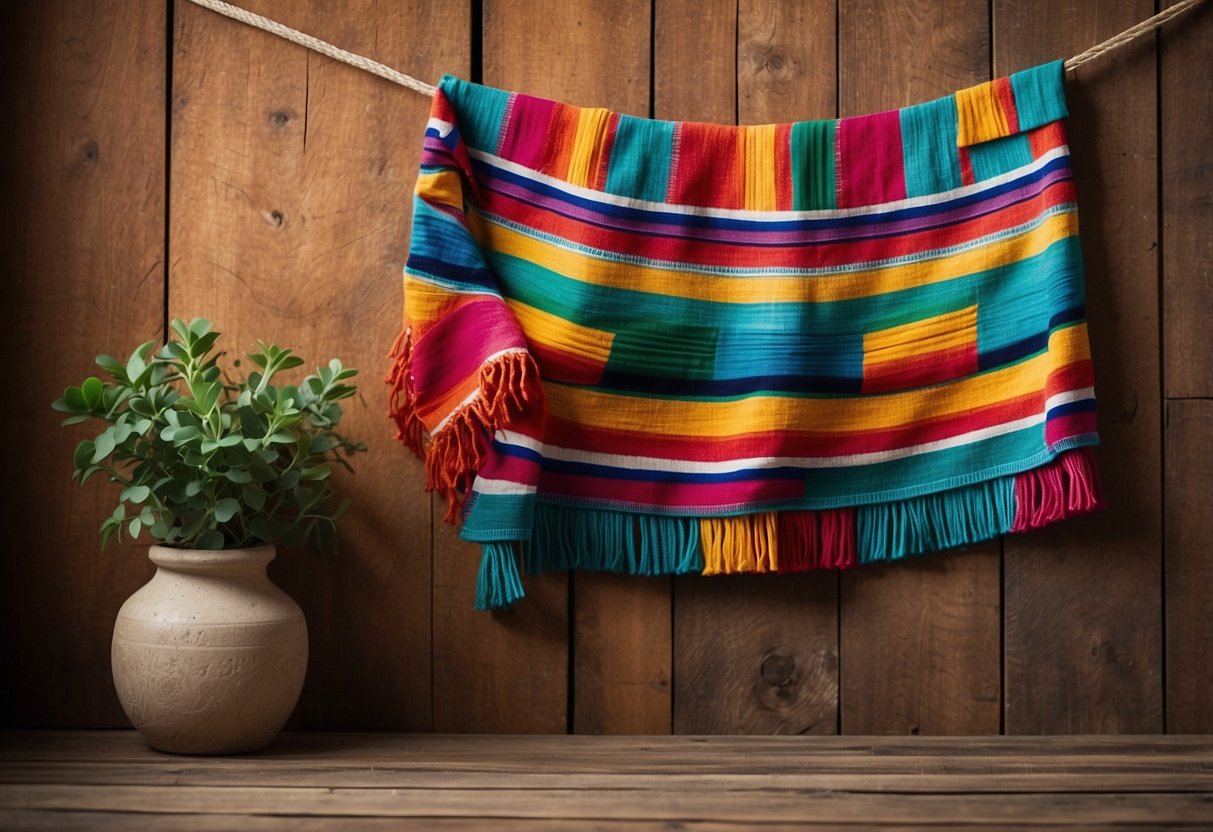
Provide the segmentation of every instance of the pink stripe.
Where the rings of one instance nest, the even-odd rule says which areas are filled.
[[[1052,446],[1065,439],[1097,433],[1096,414],[1093,410],[1068,414],[1048,419],[1045,426],[1045,441],[1047,445]]]
[[[540,478],[540,491],[583,498],[665,508],[676,507],[696,508],[707,507],[717,508],[773,500],[790,500],[802,497],[804,492],[803,480],[771,480],[697,484],[612,479],[544,470]]]
[[[557,102],[521,94],[515,94],[506,131],[502,139],[500,156],[532,169],[541,169],[543,160],[551,153],[549,129]]]
[[[838,207],[843,208],[875,204],[907,198],[900,121],[900,111],[894,110],[867,116],[842,119],[838,124]]]
[[[485,461],[479,471],[479,475],[488,479],[501,480],[522,484],[531,484],[537,481],[538,461],[508,454],[499,453],[491,450],[486,455]]]
[[[457,385],[476,375],[486,358],[504,350],[523,347],[525,343],[514,317],[499,298],[470,301],[439,318],[418,340],[413,353],[412,370],[414,378],[414,388],[419,399],[441,396]]]

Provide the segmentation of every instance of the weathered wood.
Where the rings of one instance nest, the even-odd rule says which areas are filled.
[[[837,680],[836,580],[831,573],[806,575],[682,578],[675,580],[674,636],[675,674],[674,730],[679,733],[830,733],[836,732]],[[732,123],[788,122],[834,115],[833,3],[817,2],[795,6],[756,0],[739,4],[692,5],[693,13],[678,3],[660,3],[656,28],[657,114],[665,118]]]
[[[998,542],[988,542],[957,552],[925,555],[921,560],[862,568],[841,575],[841,730],[847,733],[958,734],[998,734],[1000,725],[1000,562]],[[862,115],[930,100],[989,79],[989,10],[986,2],[932,2],[886,3],[873,0],[846,0],[840,4],[840,63],[839,98],[842,115]]]
[[[1186,733],[1213,732],[1213,707],[1210,703],[1210,693],[1213,689],[1213,657],[1209,643],[1209,625],[1213,620],[1213,525],[1209,496],[1213,491],[1213,400],[1179,400],[1166,403],[1166,506],[1165,529],[1166,663],[1167,731]]]
[[[1163,232],[1162,246],[1164,394],[1169,397],[1213,397],[1213,358],[1210,354],[1208,311],[1213,308],[1213,205],[1213,159],[1208,151],[1213,130],[1213,85],[1206,74],[1194,75],[1194,67],[1205,67],[1213,50],[1213,12],[1203,7],[1162,29],[1159,44],[1161,133],[1160,137]],[[1160,5],[1169,7],[1179,0],[1170,0]]]
[[[1008,733],[1156,732],[1162,730],[1161,551],[1161,483],[1158,295],[1155,55],[1148,37],[1086,66],[1067,85],[1071,117],[1067,125],[1073,158],[1086,267],[1087,311],[1096,370],[1099,426],[1105,450],[1100,455],[1108,512],[1027,535],[1009,535],[1005,540],[1005,728]],[[1146,0],[1105,4],[1043,0],[997,0],[994,4],[994,68],[997,75],[1076,53],[1151,15],[1154,5]]]
[[[669,790],[657,788],[644,792],[625,792],[630,799],[622,799],[618,790],[538,789],[517,790],[504,783],[494,789],[338,788],[283,787],[268,789],[246,786],[167,789],[153,786],[64,786],[41,784],[0,785],[0,808],[67,811],[126,810],[136,806],[150,812],[174,814],[215,812],[246,814],[297,814],[341,817],[374,816],[413,818],[566,818],[576,820],[630,820],[847,823],[852,822],[935,822],[1002,823],[1009,817],[1032,817],[1036,823],[1058,823],[1079,815],[1088,823],[1173,825],[1207,823],[1213,800],[1208,793],[1120,794],[1114,802],[1101,793],[968,795],[840,793],[769,789],[731,789]]]
[[[430,728],[430,521],[419,464],[396,443],[386,418],[385,356],[400,325],[400,272],[405,255],[407,220],[428,99],[185,2],[175,14],[169,312],[176,317],[210,316],[237,356],[258,337],[294,347],[314,365],[335,355],[362,371],[360,396],[347,405],[343,431],[367,443],[370,452],[354,460],[357,476],[336,475],[335,488],[353,500],[337,555],[316,551],[281,552],[271,572],[301,604],[311,624],[311,661],[296,724],[356,728]],[[428,77],[469,58],[466,8],[423,0],[384,8],[369,0],[345,0],[338,4],[314,2],[286,7],[263,1],[247,6],[359,52]]]
[[[6,393],[0,423],[11,449],[0,489],[0,521],[6,537],[0,571],[0,722],[10,725],[67,726],[126,725],[110,677],[109,644],[118,607],[152,572],[145,545],[122,543],[100,552],[97,527],[116,505],[118,488],[96,477],[81,490],[71,479],[73,451],[79,442],[100,432],[92,423],[64,430],[49,405],[67,387],[101,371],[92,362],[98,352],[125,354],[161,333],[164,273],[166,10],[163,2],[87,4],[55,0],[9,7],[0,40],[0,87],[4,124],[0,132],[0,262],[4,265],[0,287],[0,349],[6,357]]]

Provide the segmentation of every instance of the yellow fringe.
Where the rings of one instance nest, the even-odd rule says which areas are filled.
[[[706,518],[700,520],[700,535],[704,558],[703,574],[708,575],[760,572],[774,572],[778,570],[778,515],[774,511],[756,514],[732,517]]]

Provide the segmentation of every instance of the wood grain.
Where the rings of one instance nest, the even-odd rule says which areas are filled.
[[[343,429],[369,446],[351,477],[339,472],[334,487],[354,502],[342,525],[339,552],[280,552],[271,574],[299,601],[309,619],[312,656],[296,724],[373,728],[431,728],[430,592],[431,530],[419,464],[395,442],[386,416],[385,357],[400,325],[400,275],[405,253],[409,202],[429,100],[371,76],[185,2],[175,16],[169,312],[175,317],[210,316],[237,356],[260,337],[295,347],[313,366],[335,355],[361,370],[359,396],[348,405]],[[317,1],[283,7],[267,2],[247,4],[300,29],[428,78],[468,62],[467,15],[456,5],[422,1],[385,6],[370,0]]]
[[[1161,552],[1161,447],[1157,224],[1155,57],[1148,37],[1085,67],[1066,84],[1071,116],[1067,124],[1078,195],[1086,273],[1087,309],[1097,381],[1098,417],[1104,449],[1100,456],[1108,512],[1030,534],[1005,538],[1005,726],[1007,733],[1155,732],[1162,729]],[[997,0],[994,4],[994,73],[1003,74],[1080,51],[1151,15],[1154,6],[1146,0],[1105,4],[1035,0]]]
[[[1213,654],[1209,649],[1209,623],[1213,621],[1213,549],[1213,522],[1208,495],[1213,492],[1213,400],[1179,400],[1166,403],[1166,429],[1164,442],[1166,448],[1165,579],[1166,615],[1166,730],[1183,733],[1213,732],[1213,709],[1208,698],[1213,688]]]
[[[219,759],[170,757],[151,750],[132,732],[28,733],[9,735],[0,746],[0,820],[6,828],[44,828],[51,817],[58,828],[116,828],[103,818],[156,817],[167,828],[216,828],[220,819],[240,828],[275,829],[274,821],[292,821],[291,829],[377,828],[371,820],[393,819],[408,829],[427,823],[437,828],[607,828],[760,828],[851,827],[908,828],[997,826],[1014,817],[1016,828],[1053,826],[1111,828],[1136,825],[1197,827],[1206,822],[1213,799],[1213,741],[1210,737],[1026,738],[681,737],[461,736],[359,734],[287,734],[262,754]]]
[[[1000,671],[1000,555],[997,541],[974,546],[960,552],[928,554],[919,560],[861,568],[841,575],[841,730],[846,733],[981,734],[999,733]],[[840,4],[840,104],[843,115],[857,115],[900,107],[943,96],[989,78],[989,21],[986,2],[913,2],[893,4],[868,0],[846,0]]]
[[[0,263],[4,264],[0,286],[0,349],[6,357],[6,392],[0,423],[10,443],[9,463],[0,485],[0,518],[6,539],[0,569],[0,722],[7,725],[70,726],[125,726],[110,676],[109,645],[118,608],[152,573],[145,545],[125,543],[100,551],[97,528],[117,502],[117,488],[96,477],[81,490],[71,479],[73,451],[79,442],[100,432],[95,423],[62,430],[49,404],[68,387],[99,371],[92,359],[99,352],[127,355],[140,343],[162,334],[164,269],[166,9],[160,2],[85,4],[53,0],[9,7],[0,40],[0,95],[5,119],[0,134]]]
[[[1161,187],[1163,219],[1162,245],[1164,394],[1169,397],[1213,397],[1213,359],[1210,355],[1208,311],[1213,308],[1213,205],[1213,158],[1208,151],[1213,133],[1213,87],[1206,72],[1203,78],[1193,77],[1194,67],[1206,66],[1213,51],[1213,13],[1207,5],[1162,29],[1159,42],[1161,141]]]
[[[837,692],[837,611],[835,575],[823,573],[810,575],[688,578],[675,579],[674,636],[675,675],[674,730],[679,733],[835,733]],[[658,70],[656,109],[658,117],[724,123],[760,123],[830,117],[834,112],[833,3],[817,2],[797,5],[748,0],[735,8],[730,4],[693,5],[694,12],[678,3],[661,3],[657,19],[655,64]],[[736,55],[736,64],[724,57]]]

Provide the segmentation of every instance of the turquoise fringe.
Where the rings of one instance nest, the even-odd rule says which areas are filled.
[[[564,507],[540,503],[536,505],[531,539],[521,544],[525,571],[536,576],[547,571],[579,570],[600,571],[646,575],[682,574],[703,571],[703,558],[699,541],[699,521],[695,518],[629,514],[624,512]]]
[[[482,557],[477,579],[475,610],[484,611],[508,608],[525,596],[519,572],[512,542],[491,542],[482,544]]]
[[[989,539],[1011,531],[1015,515],[1014,474],[948,491],[892,502],[856,507],[857,547],[860,563],[900,559],[905,556],[952,548]]]

